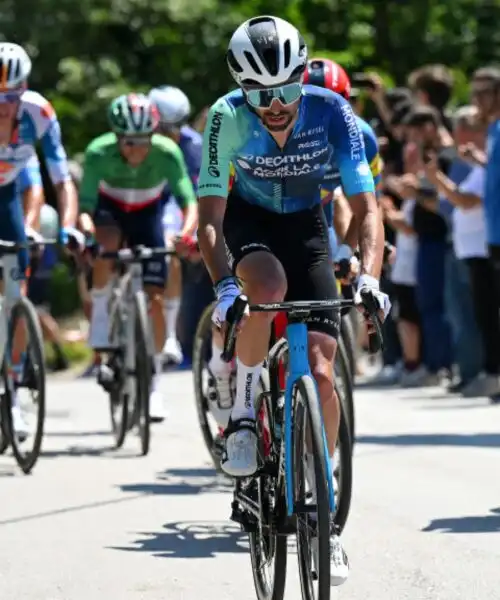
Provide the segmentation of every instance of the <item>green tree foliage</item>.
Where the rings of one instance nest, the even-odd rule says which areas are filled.
[[[225,65],[224,55],[231,33],[244,19],[260,14],[275,14],[291,21],[303,31],[312,52],[339,60],[350,73],[360,70],[378,69],[397,84],[404,84],[407,74],[413,69],[429,62],[442,62],[453,68],[457,75],[457,100],[467,99],[467,76],[481,64],[500,62],[500,0],[273,0],[116,0],[0,0],[3,38],[20,43],[28,49],[34,63],[31,85],[51,99],[61,120],[66,144],[71,154],[81,152],[90,139],[106,129],[105,106],[114,96],[129,90],[146,91],[153,85],[168,83],[182,87],[199,110],[233,87]]]

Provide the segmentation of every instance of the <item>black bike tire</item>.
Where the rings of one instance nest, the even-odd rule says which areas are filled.
[[[341,408],[346,417],[351,440],[351,444],[354,448],[356,427],[354,400],[353,382],[350,376],[350,371],[349,367],[346,347],[342,336],[338,343],[335,366],[337,379],[341,377],[343,394],[338,394]]]
[[[115,440],[115,448],[118,449],[122,447],[124,443],[128,429],[127,424],[129,407],[128,404],[128,394],[125,394],[123,388],[123,383],[126,379],[124,372],[120,378],[120,389],[113,389],[109,394],[109,404],[112,429]],[[114,312],[114,319],[122,319],[122,315],[120,311],[120,307],[118,307]],[[111,323],[110,331],[116,332],[116,330],[121,328],[121,322],[116,325]],[[121,416],[121,420],[117,423],[115,409],[115,407]],[[122,368],[125,369],[124,363],[122,359]],[[118,397],[118,402],[113,401]]]
[[[337,446],[340,446],[340,483],[339,492],[336,498],[336,508],[334,516],[334,523],[338,528],[340,534],[345,527],[349,514],[351,504],[353,479],[352,445],[351,438],[347,421],[344,415],[341,413],[339,428],[337,439]]]
[[[9,432],[8,429],[8,425],[4,417],[4,406],[10,406],[10,400],[6,397],[6,393],[0,395],[0,455],[4,454],[8,447],[10,442]],[[3,365],[0,371],[0,377],[4,380],[4,370]],[[6,381],[4,381],[4,385],[6,386]]]
[[[212,327],[212,315],[215,303],[211,303],[204,310],[199,320],[194,337],[192,369],[195,395],[195,402],[199,424],[204,442],[216,470],[221,472],[220,461],[220,456],[215,447],[215,441],[211,431],[207,416],[209,409],[208,401],[203,392],[203,373],[205,365],[205,354]]]
[[[30,349],[38,369],[37,378],[39,385],[37,403],[37,421],[32,450],[25,456],[20,448],[20,444],[13,430],[11,408],[12,410],[12,394],[7,394],[10,399],[9,424],[10,442],[14,456],[18,465],[25,474],[30,474],[40,455],[43,440],[46,406],[45,398],[46,386],[45,354],[41,329],[37,312],[31,301],[25,296],[16,301],[12,308],[9,320],[9,328],[8,339],[12,340],[16,325],[18,320],[23,316],[27,326]]]
[[[344,343],[347,357],[347,362],[349,369],[349,374],[351,382],[353,383],[356,375],[356,356],[357,358],[356,346],[357,342],[355,329],[353,323],[353,319],[356,318],[355,309],[351,309],[348,314],[344,315],[341,320],[341,336],[340,336]]]
[[[309,376],[303,376],[294,383],[294,394],[300,394],[309,421],[314,463],[317,509],[317,519],[316,534],[318,538],[318,593],[317,600],[329,600],[331,589],[330,574],[331,570],[330,561],[330,513],[328,484],[326,478],[327,460],[323,440],[322,416],[315,381]],[[302,596],[303,600],[314,600],[314,595],[311,582],[311,570],[312,558],[307,536],[302,537],[299,515],[297,515],[297,549]],[[301,404],[296,398],[294,404],[293,429],[293,465],[292,470],[295,479],[299,479],[299,473],[305,478],[303,471],[303,451],[301,447],[304,437],[299,429],[304,426],[304,421],[300,419]],[[294,492],[297,487],[295,481]]]
[[[135,362],[136,396],[135,400],[136,404],[136,409],[134,413],[137,417],[137,423],[141,445],[141,454],[144,456],[148,454],[150,447],[150,397],[153,369],[153,357],[149,349],[151,339],[147,306],[147,300],[144,291],[140,290],[134,294],[133,309],[135,314],[134,321],[135,330],[134,339],[134,343],[136,351]]]
[[[265,584],[262,571],[259,567],[259,562],[257,556],[257,548],[261,549],[259,537],[260,533],[258,525],[256,531],[249,532],[249,542],[253,577],[255,590],[258,600],[282,600],[285,592],[287,567],[287,538],[285,535],[273,534],[275,547],[274,552],[274,567],[275,571],[271,590],[265,588]],[[275,501],[282,502],[284,511],[286,509],[284,495],[284,482],[278,482],[278,486],[277,495]],[[256,407],[256,415],[259,415],[262,401],[262,394],[260,394]],[[265,479],[269,477],[268,475],[260,475],[260,485],[264,484]],[[262,438],[259,437],[260,450],[263,457],[263,447]],[[268,405],[265,401],[266,412],[269,413]],[[272,415],[267,414],[267,418],[270,419]]]

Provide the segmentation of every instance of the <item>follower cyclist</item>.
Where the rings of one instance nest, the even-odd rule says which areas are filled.
[[[95,138],[86,148],[80,193],[81,227],[107,251],[116,251],[124,240],[131,246],[165,247],[162,224],[163,192],[167,184],[183,210],[184,218],[179,241],[179,251],[184,251],[186,240],[190,240],[197,227],[198,214],[196,198],[181,151],[177,144],[163,136],[153,135],[159,123],[159,114],[153,103],[144,94],[127,94],[114,99],[108,108],[108,119],[112,131]],[[167,273],[165,257],[154,257],[144,262],[144,284],[151,306],[155,348],[155,367],[150,400],[150,416],[153,421],[162,421],[165,417],[163,398],[158,388],[158,377],[162,370],[162,354],[166,333],[163,296]],[[108,302],[111,290],[110,280],[112,265],[107,260],[96,260],[93,264],[91,302],[90,346],[95,349],[109,347],[109,327]],[[102,381],[108,378],[107,365],[101,365],[97,380]]]
[[[214,282],[217,301],[213,316],[215,327],[224,328],[227,311],[243,290],[252,303],[333,299],[338,294],[329,255],[328,230],[321,203],[320,187],[334,153],[343,188],[356,220],[362,257],[357,298],[360,304],[360,291],[370,291],[378,303],[382,320],[390,309],[389,298],[378,289],[383,253],[382,223],[376,200],[373,178],[365,156],[364,141],[349,103],[340,96],[329,90],[303,84],[307,61],[307,47],[299,31],[289,23],[277,17],[263,16],[247,20],[233,33],[227,55],[229,70],[240,89],[223,96],[211,107],[204,136],[203,159],[198,190],[200,201],[199,243],[205,262]],[[237,338],[236,396],[226,433],[226,452],[220,465],[231,476],[251,476],[257,468],[257,443],[254,402],[260,374],[267,351],[273,313],[255,313],[247,316]],[[334,391],[333,368],[340,317],[338,311],[327,310],[311,314],[306,320],[309,331],[309,359],[322,404],[329,454],[333,457],[340,416],[338,399]],[[348,578],[348,561],[337,533],[331,535],[332,585],[341,585]],[[235,170],[233,188],[227,194],[231,162]],[[221,352],[221,337],[214,335],[217,354]]]

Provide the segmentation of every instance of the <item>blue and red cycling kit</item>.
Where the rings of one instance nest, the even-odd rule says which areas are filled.
[[[51,179],[54,184],[70,180],[66,154],[61,141],[60,126],[51,104],[41,95],[29,90],[22,95],[16,121],[9,144],[5,147],[0,147],[0,239],[17,242],[25,241],[24,217],[20,194],[27,183],[41,183],[38,161],[35,150],[36,142],[40,143]],[[19,256],[20,270],[24,272],[28,263],[28,252],[21,252]]]

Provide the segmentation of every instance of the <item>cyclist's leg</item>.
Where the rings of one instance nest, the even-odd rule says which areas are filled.
[[[250,205],[232,195],[228,201],[224,222],[224,234],[233,270],[242,282],[244,292],[253,303],[282,301],[286,292],[286,279],[282,265],[272,252],[271,243],[273,236],[280,232],[275,225],[281,215],[275,215],[259,207]],[[256,437],[254,423],[255,418],[254,401],[263,363],[268,351],[271,324],[274,314],[270,313],[253,313],[238,336],[236,347],[237,362],[236,395],[227,432],[226,455],[222,463],[222,468],[231,475],[244,476],[252,474],[257,466]]]
[[[109,326],[108,307],[111,290],[110,285],[110,280],[113,266],[111,261],[98,259],[94,261],[92,272],[92,288],[90,293],[92,306],[90,324],[89,345],[93,348],[101,348],[109,346]],[[96,229],[95,237],[98,244],[106,251],[115,251],[119,249],[122,237],[121,233],[120,212],[111,201],[100,198],[94,214],[94,221]]]
[[[151,390],[150,403],[150,415],[153,421],[161,421],[166,417],[163,402],[163,396],[160,392],[158,386],[163,364],[162,355],[166,334],[166,328],[164,308],[164,294],[167,277],[167,265],[164,256],[151,258],[143,263],[143,278],[144,288],[148,298],[153,330],[153,334],[155,350],[154,361],[154,371]],[[165,248],[165,243],[161,218],[161,211],[162,207],[159,202],[153,205],[127,215],[125,234],[126,239],[131,246],[142,245],[149,247]]]
[[[182,267],[180,259],[172,255],[168,260],[168,278],[165,293],[165,310],[167,334],[163,353],[166,359],[178,364],[182,362],[183,356],[180,344],[177,335],[177,326],[178,318],[181,302],[182,278]],[[163,223],[164,237],[168,246],[172,245],[171,240],[182,230],[182,212],[172,197],[163,208]]]

